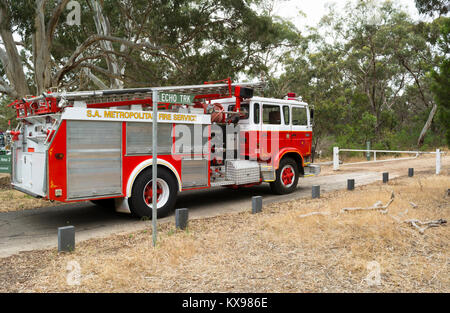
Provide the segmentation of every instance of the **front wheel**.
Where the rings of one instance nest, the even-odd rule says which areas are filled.
[[[152,168],[146,170],[138,176],[133,185],[130,201],[129,200],[130,207],[130,211],[135,215],[141,218],[146,217],[152,219]],[[158,168],[157,185],[157,216],[158,218],[166,216],[172,211],[175,206],[178,189],[178,185],[176,180],[172,174],[166,169],[162,168]]]
[[[292,193],[296,189],[298,181],[299,175],[298,167],[296,163],[293,159],[289,158],[283,158],[280,162],[279,167],[276,172],[276,180],[270,184],[271,188],[274,193],[279,195],[284,194]]]

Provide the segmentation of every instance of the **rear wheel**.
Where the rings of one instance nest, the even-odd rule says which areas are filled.
[[[299,175],[298,167],[296,163],[293,159],[289,158],[283,158],[280,162],[279,167],[276,172],[276,180],[270,184],[273,192],[277,194],[287,194],[292,192],[296,189],[298,181]]]
[[[151,168],[146,170],[138,176],[134,183],[130,200],[129,198],[130,209],[133,214],[141,218],[146,217],[152,219],[152,172]],[[157,216],[158,218],[166,216],[172,211],[175,206],[178,189],[178,185],[176,180],[172,174],[166,168],[158,168],[157,187]]]

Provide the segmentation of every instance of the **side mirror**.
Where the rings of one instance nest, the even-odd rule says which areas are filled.
[[[310,110],[310,120],[312,126],[314,123],[314,110],[312,107]]]

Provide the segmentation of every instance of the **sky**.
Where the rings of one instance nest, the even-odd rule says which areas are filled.
[[[322,16],[327,13],[326,5],[329,3],[335,3],[338,10],[342,9],[349,0],[278,0],[274,9],[274,14],[286,18],[295,24],[299,30],[302,30],[303,26],[307,25],[314,26],[318,23]],[[396,4],[401,5],[410,15],[415,20],[419,20],[419,15],[417,9],[416,9],[414,0],[394,0]],[[300,10],[305,13],[307,17],[303,17],[299,15]]]

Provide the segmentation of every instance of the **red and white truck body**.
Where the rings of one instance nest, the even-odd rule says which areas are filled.
[[[253,97],[252,84],[214,84],[195,86],[164,87],[165,99],[160,97],[157,121],[158,215],[165,215],[174,207],[177,193],[194,189],[205,189],[222,186],[236,188],[269,182],[275,193],[289,193],[295,189],[299,177],[318,174],[321,168],[311,164],[312,127],[311,110],[308,105],[293,96],[284,100],[268,98]],[[12,150],[12,184],[14,188],[28,194],[49,200],[71,202],[90,200],[99,204],[115,205],[117,211],[134,213],[138,216],[151,216],[152,178],[152,134],[153,118],[151,93],[144,89],[127,89],[119,91],[56,93],[21,100],[14,103],[18,114],[19,125],[11,134],[13,139]],[[169,92],[188,94],[194,99],[191,104],[176,103],[176,95]],[[246,89],[243,94],[239,88]]]

